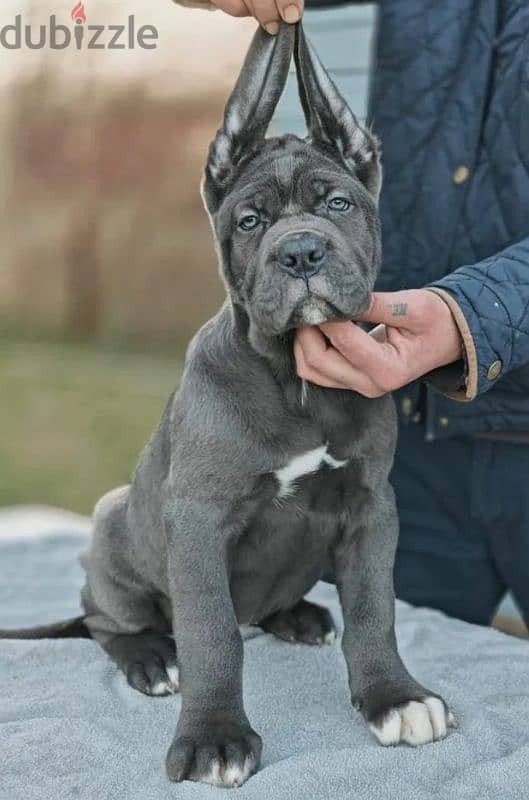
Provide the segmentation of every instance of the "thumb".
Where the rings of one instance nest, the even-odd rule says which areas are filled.
[[[414,289],[394,292],[373,292],[371,296],[371,300],[369,308],[361,314],[355,317],[355,321],[361,321],[379,324],[383,324],[394,327],[407,328],[413,325],[413,320],[414,316],[413,311],[417,293]]]

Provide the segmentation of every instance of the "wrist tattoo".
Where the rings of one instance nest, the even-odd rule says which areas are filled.
[[[396,303],[392,305],[392,316],[398,317],[406,315],[407,311],[408,303]]]

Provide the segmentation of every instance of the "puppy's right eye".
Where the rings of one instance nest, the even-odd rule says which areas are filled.
[[[239,222],[238,225],[239,228],[244,231],[251,231],[255,229],[260,223],[260,218],[257,214],[248,214],[242,217]]]

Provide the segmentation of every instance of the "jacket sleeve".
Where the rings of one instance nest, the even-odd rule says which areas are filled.
[[[462,267],[438,281],[428,288],[443,298],[450,307],[462,337],[466,356],[467,373],[463,388],[448,392],[443,384],[443,369],[429,375],[428,380],[454,399],[469,401],[490,389],[503,375],[529,363],[529,237],[497,254],[476,264]]]

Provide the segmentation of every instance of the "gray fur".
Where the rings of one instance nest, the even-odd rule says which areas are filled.
[[[350,318],[367,307],[381,257],[376,203],[381,175],[377,142],[362,130],[304,40],[301,27],[283,26],[276,39],[258,30],[227,108],[225,122],[212,144],[203,189],[229,297],[220,312],[197,333],[189,348],[180,389],[170,400],[162,419],[141,457],[132,484],[107,495],[96,507],[94,541],[85,557],[86,583],[83,593],[86,626],[137,688],[152,695],[175,690],[174,670],[179,664],[182,710],[166,763],[171,780],[193,779],[229,786],[239,785],[258,767],[262,743],[246,717],[243,704],[241,623],[259,624],[282,638],[317,643],[332,638],[333,624],[327,612],[301,600],[332,561],[346,621],[343,648],[348,668],[352,702],[371,724],[381,723],[396,708],[431,695],[408,675],[395,644],[392,572],[398,529],[394,498],[388,480],[395,447],[396,423],[391,397],[369,400],[356,394],[305,386],[297,379],[292,352],[293,329],[299,324]],[[292,136],[263,138],[284,85],[293,50],[310,134],[306,141]],[[288,496],[280,496],[277,473],[295,457],[324,446],[334,461],[299,479]],[[305,236],[312,236],[322,247],[309,276]],[[249,232],[238,227],[241,217],[261,214],[259,225]],[[329,197],[347,197],[351,208],[339,210],[328,208]],[[280,248],[289,236],[293,262]]]

